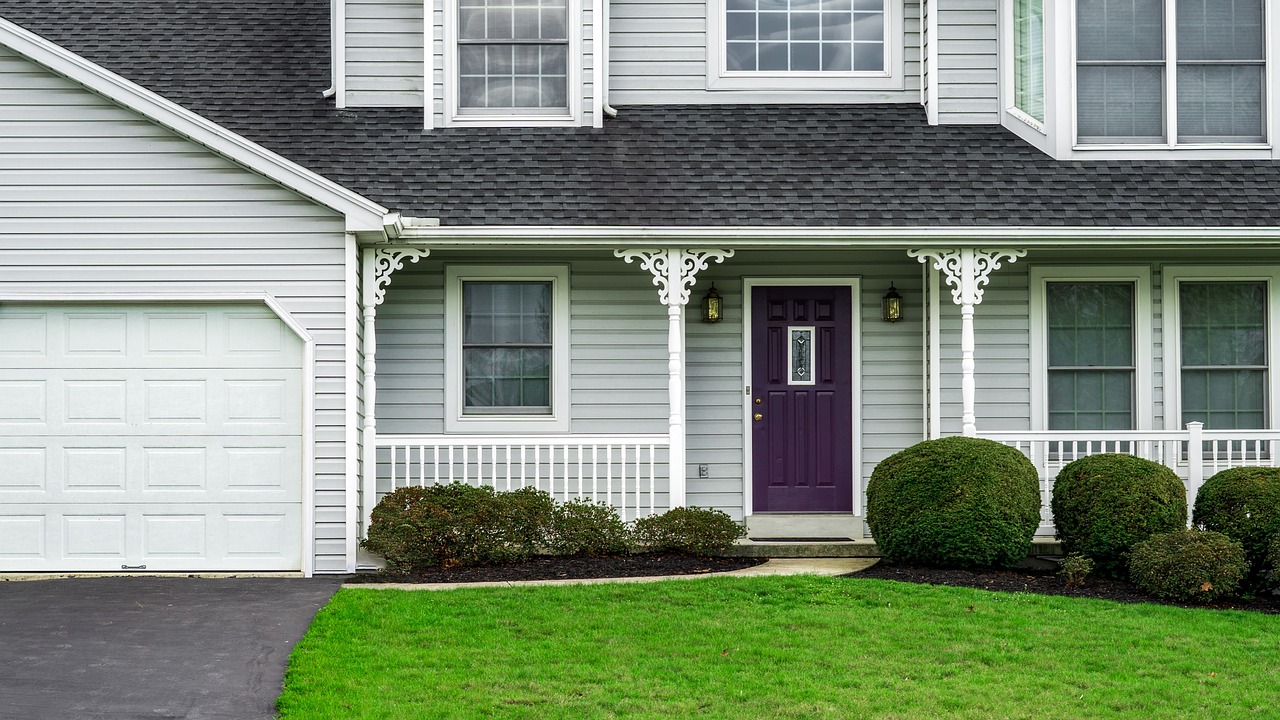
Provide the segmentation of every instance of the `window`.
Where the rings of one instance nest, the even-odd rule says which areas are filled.
[[[449,314],[447,325],[446,410],[450,430],[500,431],[536,429],[567,430],[567,274],[564,268],[526,267],[451,266],[446,273],[446,304]]]
[[[1151,272],[1148,266],[1095,266],[1081,267],[1035,266],[1031,268],[1030,319],[1031,359],[1031,423],[1034,430],[1143,430],[1153,428],[1155,405],[1153,401]]]
[[[1137,143],[1141,144],[1258,143],[1265,141],[1264,120],[1265,41],[1262,0],[1076,0],[1076,80],[1077,140],[1082,144]]]
[[[1134,429],[1135,362],[1134,331],[1135,287],[1130,282],[1048,282],[1045,289],[1048,356],[1047,376],[1048,396],[1048,428],[1055,430]]]
[[[576,69],[569,19],[572,15],[569,0],[458,0],[451,38],[452,63],[450,68],[456,82],[452,95],[452,116],[459,120],[521,117],[564,120],[574,113],[573,80]]]
[[[902,37],[901,3],[891,3],[886,0],[708,0],[708,88],[764,91],[901,89],[903,81],[900,65]]]
[[[1013,107],[1039,123],[1045,122],[1044,109],[1045,75],[1044,60],[1044,41],[1042,0],[1014,0],[1013,10],[1014,16],[1014,90]]]
[[[1267,283],[1255,281],[1241,282],[1183,282],[1179,284],[1181,375],[1181,424],[1196,421],[1204,423],[1206,429],[1259,429],[1267,427]]]

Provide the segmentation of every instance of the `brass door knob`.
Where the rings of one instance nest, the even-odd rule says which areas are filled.
[[[763,415],[760,413],[755,413],[753,417],[754,417],[754,420],[759,421],[763,419]]]

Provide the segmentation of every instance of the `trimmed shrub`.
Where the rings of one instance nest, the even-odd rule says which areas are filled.
[[[734,542],[745,535],[744,527],[722,511],[695,507],[676,507],[660,515],[637,519],[634,524],[636,541],[648,550],[655,552],[682,552],[702,556],[721,555],[733,546]]]
[[[582,498],[571,502],[557,504],[554,510],[548,547],[552,554],[597,556],[618,555],[629,552],[632,546],[631,529],[621,518],[612,506],[602,503],[592,503]]]
[[[408,572],[427,567],[479,565],[526,559],[545,541],[545,525],[538,525],[543,514],[550,521],[550,497],[536,491],[498,494],[491,487],[474,487],[460,483],[401,488],[383,498],[373,510],[371,523],[363,547],[384,556],[390,570]]]
[[[1091,559],[1081,554],[1074,553],[1064,557],[1060,563],[1058,574],[1064,581],[1068,588],[1083,587],[1088,575],[1093,572],[1095,565]]]
[[[1123,578],[1127,575],[1129,554],[1133,546],[1155,534],[1175,531],[1186,526],[1187,511],[1186,492],[1183,483],[1172,470],[1162,464],[1123,454],[1100,454],[1079,459],[1065,466],[1055,480],[1051,504],[1057,535],[1066,553],[1081,553],[1094,560],[1098,573],[1106,576]]]
[[[1026,558],[1040,517],[1040,498],[1037,472],[1028,459],[1017,450],[993,441],[964,437],[952,437],[922,442],[887,458],[875,468],[867,488],[867,523],[883,556],[897,562],[946,567],[994,566],[1009,567]]]
[[[1220,597],[1232,595],[1239,587],[1246,574],[1247,564],[1243,546],[1222,533],[1192,529],[1181,529],[1173,532],[1154,535],[1132,547],[1129,570],[1132,581],[1137,585],[1154,596],[1181,601],[1208,602]]]
[[[1277,534],[1269,544],[1265,567],[1267,568],[1267,573],[1265,579],[1272,589],[1280,589],[1280,534]]]
[[[1220,532],[1243,544],[1251,569],[1251,585],[1264,581],[1268,548],[1273,537],[1280,533],[1280,468],[1241,467],[1222,471],[1207,479],[1198,492],[1194,506],[1193,519],[1196,526],[1206,530]]]

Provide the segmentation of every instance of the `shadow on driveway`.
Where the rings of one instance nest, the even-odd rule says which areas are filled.
[[[0,718],[18,720],[50,720],[160,718],[255,720],[274,717],[274,701],[280,692],[287,658],[317,612],[339,587],[341,579],[256,579],[140,578],[113,577],[0,583]]]

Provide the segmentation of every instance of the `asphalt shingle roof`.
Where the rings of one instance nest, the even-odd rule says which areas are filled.
[[[627,106],[603,128],[451,129],[424,131],[422,109],[335,109],[321,94],[329,79],[328,0],[0,0],[0,15],[398,212],[459,224],[866,226],[1251,226],[1280,225],[1280,161],[1057,162],[998,126],[928,126],[919,106]]]

